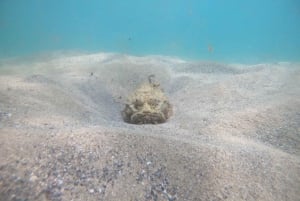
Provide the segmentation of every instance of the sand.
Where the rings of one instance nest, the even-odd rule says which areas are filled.
[[[128,201],[155,200],[179,201],[184,200],[244,200],[248,201],[257,200],[281,200],[300,201],[300,64],[287,62],[251,65],[217,63],[213,62],[193,62],[171,57],[155,56],[138,57],[107,53],[96,54],[62,55],[24,59],[1,60],[0,65],[0,200],[66,200],[106,200],[111,201],[124,200]],[[124,123],[120,114],[127,95],[147,79],[149,74],[155,74],[156,78],[161,84],[174,107],[174,114],[167,123],[156,125],[135,125]]]

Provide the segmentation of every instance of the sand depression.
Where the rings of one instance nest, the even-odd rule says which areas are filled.
[[[0,69],[0,200],[169,200],[299,200],[300,178],[300,64],[284,63],[263,64],[255,65],[224,64],[209,62],[189,62],[174,58],[157,56],[139,57],[114,54],[101,53],[84,55],[65,55],[53,57],[24,60],[2,60]],[[173,106],[174,114],[166,123],[154,125],[133,125],[124,123],[120,112],[124,106],[124,99],[151,74],[155,74]]]

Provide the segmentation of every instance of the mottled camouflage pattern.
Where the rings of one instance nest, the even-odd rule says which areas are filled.
[[[153,83],[152,78],[155,76],[151,75],[149,77],[149,83],[145,83],[140,86],[130,97],[129,95],[127,102],[123,111],[122,112],[122,116],[125,122],[135,124],[157,124],[166,122],[168,118],[172,115],[172,107],[167,98],[160,87],[158,83]]]

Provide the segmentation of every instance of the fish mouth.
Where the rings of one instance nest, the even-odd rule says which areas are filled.
[[[141,112],[139,113],[133,114],[131,117],[131,123],[136,124],[157,124],[164,123],[166,120],[163,114],[161,113],[142,112]]]

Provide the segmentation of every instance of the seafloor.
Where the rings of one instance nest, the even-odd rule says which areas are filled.
[[[300,193],[300,64],[292,63],[274,63],[253,65],[225,64],[210,62],[189,62],[174,58],[157,56],[139,57],[124,55],[99,53],[101,54],[76,55],[4,60],[0,61],[0,201],[48,200],[59,201],[81,200],[130,201],[172,201],[197,200],[208,201],[226,200],[299,201]],[[174,114],[167,123],[155,125],[135,125],[124,123],[120,114],[124,106],[125,97],[146,80],[150,74],[154,74],[161,84],[174,107]]]

